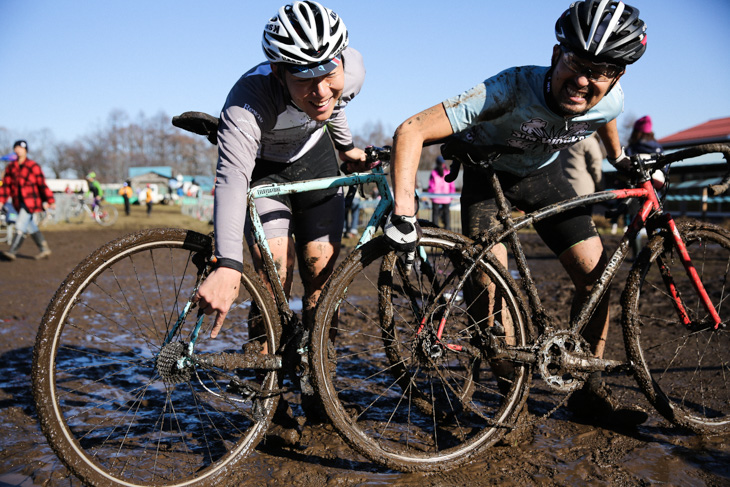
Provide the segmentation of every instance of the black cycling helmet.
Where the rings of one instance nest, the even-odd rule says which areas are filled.
[[[610,0],[584,0],[573,2],[557,21],[555,28],[557,40],[577,54],[601,62],[608,62],[624,66],[635,62],[641,57],[646,49],[646,25],[639,17],[639,10],[620,1]]]

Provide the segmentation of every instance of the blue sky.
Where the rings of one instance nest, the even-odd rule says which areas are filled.
[[[260,44],[263,25],[285,0],[192,1],[188,0],[0,0],[0,57],[3,67],[0,79],[0,124],[14,137],[48,128],[56,141],[69,142],[104,125],[111,110],[122,109],[132,117],[197,110],[217,114],[231,86],[241,74],[264,59]],[[570,2],[553,0],[497,1],[493,0],[455,1],[331,0],[324,4],[339,13],[350,30],[351,45],[363,53],[368,73],[362,93],[348,106],[348,116],[354,132],[380,120],[389,131],[410,115],[461,92],[505,68],[517,65],[548,65],[554,41],[554,22]],[[648,26],[648,48],[645,56],[628,70],[622,81],[627,100],[623,118],[651,115],[658,138],[711,119],[730,116],[730,3],[726,0],[637,0],[627,2],[638,7]]]

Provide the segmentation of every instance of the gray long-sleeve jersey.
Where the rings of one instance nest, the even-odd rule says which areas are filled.
[[[352,48],[346,48],[342,54],[345,76],[345,85],[343,93],[329,120],[325,122],[314,121],[294,105],[284,88],[274,75],[268,63],[262,63],[243,75],[232,88],[221,113],[218,134],[218,145],[219,155],[216,174],[215,199],[215,217],[216,257],[243,262],[243,231],[246,214],[246,196],[256,159],[278,162],[294,162],[314,146],[325,134],[325,124],[338,150],[348,150],[354,147],[344,108],[348,102],[358,94],[364,81],[365,71],[361,54]]]

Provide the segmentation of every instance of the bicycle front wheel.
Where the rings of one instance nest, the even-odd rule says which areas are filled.
[[[118,212],[117,208],[111,205],[99,205],[94,214],[94,218],[100,225],[105,226],[109,226],[113,224],[117,221],[118,216]]]
[[[55,294],[43,318],[36,341],[32,376],[34,397],[43,432],[57,455],[87,485],[163,485],[168,486],[224,484],[227,475],[244,471],[239,465],[261,439],[278,401],[276,372],[257,370],[223,370],[204,363],[204,357],[214,357],[227,350],[233,353],[250,341],[276,351],[279,338],[278,316],[269,293],[247,265],[244,270],[238,303],[230,312],[220,339],[208,339],[210,323],[200,331],[192,358],[186,353],[193,327],[188,322],[170,339],[170,332],[201,278],[200,270],[210,255],[213,243],[209,237],[180,229],[152,229],[118,239],[97,250],[74,269]],[[263,330],[262,336],[250,336],[246,326],[248,318],[258,320],[253,329]],[[194,366],[177,367],[183,357],[188,357]]]
[[[471,241],[462,236],[439,229],[425,228],[421,245],[424,252],[408,273],[381,237],[354,251],[333,275],[320,299],[312,341],[312,359],[316,387],[335,428],[354,449],[374,461],[391,468],[406,471],[442,470],[463,464],[500,439],[514,423],[526,398],[529,385],[529,367],[524,364],[491,361],[484,349],[490,326],[502,329],[502,323],[511,323],[508,341],[513,345],[525,346],[529,343],[527,314],[514,282],[502,266],[488,258],[478,263],[475,271],[492,283],[503,304],[488,315],[476,313],[472,303],[478,301],[473,285],[467,282],[462,290],[458,288],[471,261],[462,251]]]
[[[679,224],[679,231],[702,283],[722,320],[721,327],[715,328],[676,252],[671,233],[664,230],[652,238],[633,266],[622,298],[624,334],[629,359],[635,364],[638,383],[651,403],[664,417],[678,425],[700,432],[730,431],[730,334],[727,328],[730,309],[724,302],[729,297],[730,257],[730,232],[714,225],[697,222]],[[676,299],[682,304],[690,323],[685,325],[677,310]]]

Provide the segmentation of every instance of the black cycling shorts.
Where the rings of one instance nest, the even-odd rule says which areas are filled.
[[[256,199],[256,206],[267,239],[296,235],[297,242],[301,244],[312,241],[338,243],[341,241],[344,218],[344,197],[341,187],[321,190]],[[295,162],[285,164],[257,159],[252,176],[252,187],[272,183],[294,182],[338,175],[339,167],[330,138],[325,134],[319,142],[303,156]],[[254,244],[250,217],[247,216],[244,233],[249,246]]]
[[[518,176],[505,172],[497,172],[505,197],[515,208],[528,213],[576,196],[575,190],[564,175],[560,164],[556,161],[527,176]],[[473,168],[465,167],[464,172],[464,182],[461,199],[461,215],[463,232],[472,237],[496,225],[497,206],[489,179],[484,173]],[[558,257],[566,250],[578,243],[598,235],[589,207],[580,207],[535,223],[535,229],[546,244]]]
[[[257,159],[251,177],[251,186],[255,187],[263,184],[301,181],[339,175],[339,167],[332,143],[326,132],[317,143],[299,159],[290,163],[282,163]],[[337,194],[339,188],[333,188],[273,197],[273,198],[285,204],[291,209],[306,209],[322,203]]]

